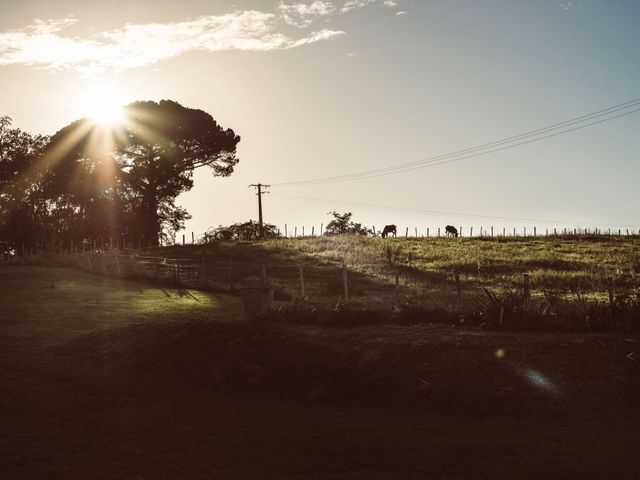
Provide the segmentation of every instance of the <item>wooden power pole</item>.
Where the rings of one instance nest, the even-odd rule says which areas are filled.
[[[249,186],[257,189],[258,203],[259,216],[259,220],[260,236],[264,237],[263,213],[262,210],[262,195],[268,192],[262,190],[270,187],[270,185],[266,185],[259,183],[257,184],[252,184]]]

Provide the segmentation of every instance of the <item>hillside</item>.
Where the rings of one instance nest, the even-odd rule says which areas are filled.
[[[184,265],[193,264],[198,271],[203,264],[206,270],[206,288],[214,291],[233,292],[244,286],[262,285],[264,281],[275,288],[277,300],[286,305],[302,295],[301,268],[304,279],[304,295],[307,305],[331,307],[339,301],[344,302],[344,269],[347,274],[349,304],[380,312],[391,311],[393,306],[424,311],[466,315],[467,321],[482,323],[478,316],[504,308],[506,316],[520,315],[526,302],[526,313],[546,315],[551,323],[562,317],[575,324],[565,326],[570,330],[585,328],[604,331],[619,327],[604,318],[612,312],[622,315],[623,328],[630,327],[631,318],[639,314],[640,260],[640,238],[611,236],[544,237],[389,239],[358,237],[320,237],[247,242],[217,242],[206,245],[189,245],[128,252],[132,255],[149,256],[153,258],[176,259]],[[596,320],[589,326],[582,325],[587,315]],[[203,286],[199,278],[195,285]]]

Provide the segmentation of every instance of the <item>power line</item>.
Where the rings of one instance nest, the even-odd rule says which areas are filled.
[[[272,185],[281,187],[310,185],[350,181],[394,174],[450,163],[481,156],[539,141],[571,132],[633,114],[640,111],[640,103],[640,99],[636,99],[600,110],[568,120],[484,144],[403,164],[349,174],[298,181],[276,183]],[[611,115],[618,112],[622,112],[615,115]]]
[[[619,224],[595,222],[575,221],[553,220],[492,215],[456,212],[450,212],[435,210],[419,209],[394,206],[390,206],[360,202],[329,199],[271,192],[273,196],[329,205],[334,205],[338,204],[345,205],[360,206],[366,208],[381,210],[386,210],[427,215],[451,216],[488,219],[505,220],[528,222],[536,222],[546,224],[553,224],[557,225],[561,224],[570,225],[594,225],[624,227],[640,227],[640,224]]]

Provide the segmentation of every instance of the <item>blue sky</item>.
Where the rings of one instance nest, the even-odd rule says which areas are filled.
[[[630,0],[554,1],[373,0],[369,1],[152,1],[0,1],[0,113],[10,115],[18,128],[49,134],[88,112],[98,87],[115,91],[120,101],[169,98],[206,111],[242,136],[237,170],[230,178],[213,178],[207,170],[196,172],[196,187],[178,201],[194,214],[187,231],[256,218],[257,202],[247,185],[258,182],[274,184],[350,173],[410,162],[518,134],[640,97],[640,28],[640,2]],[[639,224],[638,203],[640,113],[528,145],[437,167],[351,182],[295,187],[272,187],[273,194],[265,198],[265,220],[278,225],[326,225],[329,210],[352,211],[357,222],[379,226],[384,224],[435,229],[450,223],[467,227],[533,227]],[[445,212],[441,215],[367,207],[361,204]],[[550,223],[514,219],[541,219]]]

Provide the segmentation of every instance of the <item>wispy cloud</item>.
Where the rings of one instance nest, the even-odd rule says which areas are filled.
[[[324,0],[290,1],[281,0],[273,12],[249,10],[220,15],[203,16],[181,22],[163,23],[129,24],[123,27],[91,34],[84,37],[67,35],[68,27],[80,22],[74,18],[38,20],[22,29],[0,32],[0,65],[23,64],[48,69],[74,69],[86,75],[92,75],[108,70],[120,70],[148,65],[179,56],[189,51],[205,51],[212,52],[238,50],[259,52],[290,49],[330,39],[346,33],[340,30],[324,29],[309,32],[310,25],[319,18],[329,18],[374,5],[387,8],[397,8],[401,0],[345,0],[340,2]],[[304,29],[297,37],[285,33],[287,24]]]
[[[348,12],[354,10],[360,9],[371,5],[378,4],[385,7],[390,8],[394,8],[399,6],[399,0],[346,0],[343,5],[341,9],[342,12]]]
[[[256,11],[242,11],[218,16],[203,16],[189,21],[170,23],[129,24],[124,27],[99,33],[87,38],[64,36],[62,31],[79,21],[72,18],[57,20],[39,20],[23,29],[0,33],[0,65],[23,64],[52,69],[72,68],[90,75],[109,69],[127,69],[152,64],[192,51],[207,51],[212,52],[232,50],[259,51],[285,50],[329,39],[344,34],[343,31],[325,29],[309,33],[295,39],[278,30],[279,18],[276,14]]]
[[[309,26],[313,21],[319,17],[328,16],[336,13],[337,8],[332,2],[320,0],[314,0],[311,4],[301,3],[290,3],[280,2],[278,9],[284,21],[292,25],[303,27]]]

